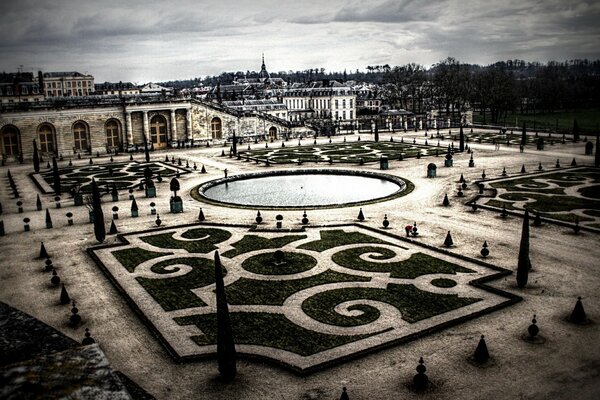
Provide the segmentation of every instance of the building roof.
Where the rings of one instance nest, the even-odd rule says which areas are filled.
[[[81,74],[81,73],[74,71],[70,71],[72,72],[47,72],[43,73],[43,77],[48,78],[73,77],[91,77],[91,75],[87,74]]]

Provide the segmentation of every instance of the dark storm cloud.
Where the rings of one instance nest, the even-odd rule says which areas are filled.
[[[336,13],[333,20],[343,22],[368,22],[399,23],[421,20],[429,20],[436,19],[443,9],[443,2],[432,0],[388,0],[378,4],[374,3],[356,2],[345,6]]]
[[[520,58],[534,61],[561,60],[578,57],[599,58],[600,27],[600,1],[512,0],[493,2],[486,0],[376,0],[372,1],[316,0],[295,1],[283,0],[179,0],[175,1],[101,0],[93,1],[63,0],[43,1],[21,0],[0,2],[2,21],[0,25],[0,69],[13,71],[21,64],[25,69],[64,70],[79,70],[91,72],[100,80],[132,80],[137,82],[183,78],[216,73],[226,70],[257,70],[260,66],[260,54],[266,53],[268,67],[273,71],[322,67],[329,70],[364,69],[366,65],[416,62],[428,66],[450,56],[465,62],[488,63],[510,58]]]

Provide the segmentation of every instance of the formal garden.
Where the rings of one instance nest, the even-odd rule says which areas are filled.
[[[459,258],[377,230],[351,225],[326,229],[308,228],[291,233],[221,225],[196,225],[130,233],[122,236],[120,244],[90,249],[92,255],[176,359],[186,360],[216,354],[217,321],[213,251],[220,251],[225,289],[237,353],[267,359],[301,373],[311,371],[381,347],[408,340],[493,310],[516,301],[514,296],[497,291],[491,292],[480,282],[497,278],[510,272],[475,259]]]
[[[526,209],[540,215],[540,218],[575,223],[584,227],[600,229],[600,173],[598,169],[586,167],[577,167],[564,170],[539,171],[525,176],[516,175],[511,177],[489,180],[485,181],[485,185],[493,190],[493,196],[483,196],[477,201],[481,204],[498,209],[521,211]]]
[[[182,167],[181,160],[178,165],[173,158],[170,164],[166,162],[149,162],[145,163],[131,160],[122,162],[94,162],[90,158],[90,164],[83,166],[76,166],[72,165],[58,166],[58,173],[62,193],[77,192],[87,194],[91,193],[91,183],[93,178],[101,188],[121,190],[129,189],[139,185],[141,181],[145,179],[145,169],[149,168],[154,178],[159,180],[190,172],[188,163],[188,168]],[[55,193],[54,182],[56,176],[53,168],[48,163],[48,168],[32,176],[43,193]]]

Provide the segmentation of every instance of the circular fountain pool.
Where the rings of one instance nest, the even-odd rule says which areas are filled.
[[[194,189],[199,198],[206,201],[241,207],[286,208],[321,208],[361,204],[389,199],[401,196],[409,192],[408,187],[413,185],[409,182],[394,176],[368,172],[333,170],[285,170],[262,173],[239,175],[224,179],[220,179],[207,182]]]

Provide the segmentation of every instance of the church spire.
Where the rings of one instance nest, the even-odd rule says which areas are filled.
[[[264,79],[265,78],[269,78],[269,75],[267,71],[264,59],[264,53],[262,53],[262,61],[261,70],[259,74],[259,77]]]

